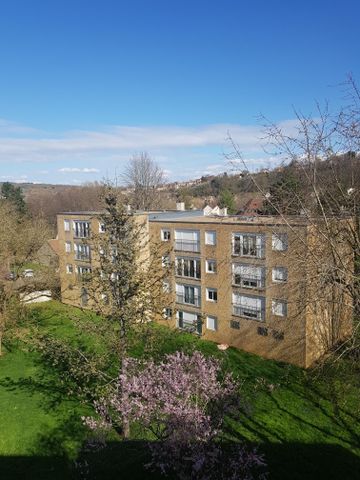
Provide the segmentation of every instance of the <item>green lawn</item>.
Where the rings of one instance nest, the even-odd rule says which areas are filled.
[[[229,440],[241,438],[260,444],[260,450],[266,454],[271,479],[360,479],[360,375],[343,362],[336,368],[328,368],[325,377],[317,372],[306,372],[298,368],[268,360],[233,349],[220,353],[214,344],[200,340],[192,335],[173,333],[163,327],[153,326],[156,340],[150,350],[156,356],[181,349],[188,350],[195,348],[223,359],[226,368],[232,370],[242,380],[244,400],[247,408],[241,415],[241,421],[228,421]],[[0,478],[9,479],[21,478],[36,479],[81,478],[73,463],[81,444],[88,434],[79,417],[90,412],[88,407],[67,396],[55,370],[45,365],[38,353],[28,350],[23,342],[8,344],[8,349],[0,361]],[[91,334],[85,332],[80,323],[100,322],[96,316],[55,302],[32,307],[34,325],[43,333],[48,333],[72,343],[86,345],[95,350],[105,346],[94,344]],[[131,442],[112,442],[108,449],[86,458],[91,464],[91,475],[87,478],[158,478],[143,471],[142,465],[145,453],[140,440]],[[149,339],[132,338],[131,354],[139,356],[149,354]]]

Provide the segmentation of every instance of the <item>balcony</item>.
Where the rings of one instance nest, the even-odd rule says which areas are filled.
[[[233,315],[242,317],[250,319],[259,320],[263,321],[265,318],[265,311],[263,310],[257,309],[259,308],[243,305],[238,305],[234,304],[233,307]]]
[[[195,240],[175,240],[175,250],[180,251],[198,253],[200,252],[200,242]]]
[[[176,296],[176,302],[180,304],[184,304],[199,307],[201,306],[201,296],[182,294],[177,293]]]
[[[248,289],[261,289],[265,288],[265,277],[262,277],[246,275],[235,274],[234,276],[233,274],[233,285],[241,288]]]
[[[235,256],[239,256],[249,258],[258,258],[263,259],[265,256],[264,252],[264,248],[260,246],[256,246],[246,247],[234,244],[232,254]]]
[[[90,262],[91,262],[91,258],[89,254],[78,252],[76,252],[75,255],[75,260],[79,261]]]

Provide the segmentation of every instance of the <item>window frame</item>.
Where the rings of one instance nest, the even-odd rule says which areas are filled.
[[[206,273],[212,274],[216,274],[217,272],[217,261],[214,259],[206,259],[205,264]],[[214,264],[215,267],[214,270],[210,270],[209,268],[209,264],[211,263]]]
[[[288,280],[288,267],[276,266],[272,268],[272,282],[275,283],[283,284],[287,282]],[[275,275],[276,271],[280,271],[281,270],[285,274],[284,277],[285,277],[284,279],[276,278]]]
[[[216,246],[217,242],[217,231],[215,230],[207,230],[206,232],[205,230],[204,241],[205,245],[210,246]],[[213,242],[209,242],[208,239],[209,239],[209,235],[213,235]]]
[[[232,255],[247,258],[265,258],[265,254],[266,236],[264,233],[240,232],[232,232]],[[255,250],[255,254],[247,253],[244,250],[244,239],[255,239],[255,245],[251,247],[247,244],[246,248],[251,251],[253,249]]]
[[[285,232],[272,232],[272,251],[274,251],[283,252],[288,250],[288,234]],[[276,247],[277,243],[281,244],[281,248]]]
[[[218,299],[218,289],[216,288],[211,287],[207,287],[206,290],[206,300],[213,303],[217,303]],[[216,297],[214,298],[210,298],[210,294],[212,294]]]
[[[218,320],[217,316],[211,315],[207,315],[206,320],[206,326],[207,330],[213,331],[217,331],[218,329]],[[213,320],[213,324],[214,328],[211,328],[209,325],[209,319],[211,319]]]
[[[272,315],[283,318],[287,317],[288,311],[288,304],[287,300],[283,299],[272,299],[271,302],[271,311]],[[279,306],[282,305],[282,313],[277,313],[277,307]]]
[[[166,242],[172,241],[171,240],[171,230],[167,228],[162,228],[161,231],[161,241]],[[167,239],[165,234],[168,234],[168,238]]]

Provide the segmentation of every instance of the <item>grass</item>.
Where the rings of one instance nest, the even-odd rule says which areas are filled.
[[[154,324],[152,338],[133,337],[131,343],[131,355],[144,356],[152,352],[156,357],[172,351],[197,349],[223,359],[225,367],[238,375],[243,383],[243,394],[248,408],[241,415],[241,421],[228,420],[228,439],[245,439],[250,442],[260,443],[260,450],[266,454],[271,479],[360,479],[360,406],[359,401],[360,375],[343,361],[337,368],[329,367],[325,375],[318,372],[307,372],[299,368],[261,358],[235,349],[219,352],[215,345],[188,334],[179,334]],[[9,344],[6,353],[0,360],[0,478],[23,478],[36,479],[79,478],[79,471],[74,470],[73,461],[88,433],[82,425],[80,417],[90,412],[88,407],[67,396],[56,372],[45,365],[38,353],[27,349],[25,344],[19,341]],[[54,302],[32,307],[32,322],[39,331],[91,349],[103,349],[84,326],[101,320],[94,315]],[[144,472],[142,465],[145,453],[139,441],[125,443],[113,442],[108,449],[86,458],[92,465],[92,478],[118,478],[120,468],[123,478],[158,478]]]

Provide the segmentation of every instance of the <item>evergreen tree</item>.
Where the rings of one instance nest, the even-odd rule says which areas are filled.
[[[26,213],[26,205],[23,193],[20,187],[15,186],[9,182],[3,182],[1,190],[1,196],[6,200],[12,203],[16,208],[19,213]]]

